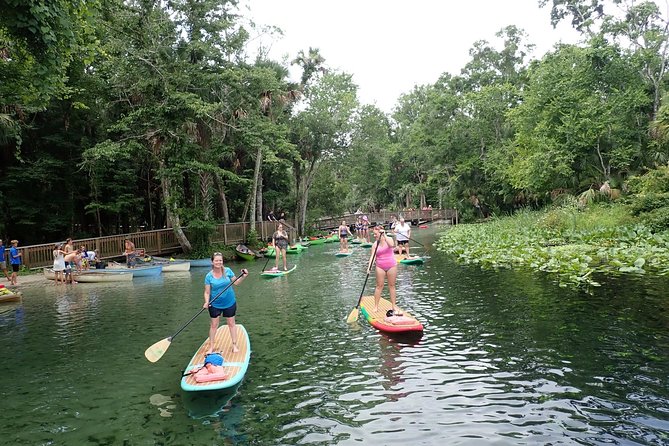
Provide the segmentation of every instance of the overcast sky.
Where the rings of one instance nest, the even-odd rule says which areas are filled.
[[[354,81],[359,87],[359,97],[363,103],[375,104],[385,112],[391,112],[400,94],[410,92],[414,85],[434,83],[443,72],[457,74],[470,59],[469,52],[474,42],[485,39],[501,50],[501,43],[494,35],[501,29],[510,25],[516,25],[528,34],[530,42],[537,46],[533,56],[538,58],[560,41],[571,43],[577,42],[578,36],[566,23],[554,30],[550,24],[550,9],[539,9],[538,0],[415,0],[411,2],[404,0],[245,0],[250,12],[242,8],[242,14],[251,18],[256,24],[277,26],[283,30],[285,36],[273,42],[267,36],[253,39],[252,45],[272,46],[268,56],[279,61],[285,56],[291,61],[301,49],[307,51],[309,47],[318,47],[328,66],[352,74]],[[293,80],[299,80],[299,69],[293,68]]]

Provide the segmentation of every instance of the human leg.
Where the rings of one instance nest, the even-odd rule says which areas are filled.
[[[232,343],[232,352],[234,353],[239,352],[239,349],[237,345],[238,338],[237,337],[237,332],[236,328],[235,317],[233,316],[231,317],[226,318],[227,325],[229,329]]]
[[[374,294],[374,310],[376,313],[379,309],[378,306],[380,301],[382,290],[383,290],[386,273],[383,269],[377,266],[375,269],[376,283]]]
[[[220,314],[219,316],[211,318],[211,322],[210,326],[209,335],[210,343],[208,353],[213,353],[214,349],[216,333],[218,329],[220,317]]]
[[[386,272],[391,304],[394,312],[397,311],[396,298],[396,286],[397,270],[397,266],[394,266]]]
[[[281,253],[283,264],[284,271],[287,271],[286,248],[281,248]]]

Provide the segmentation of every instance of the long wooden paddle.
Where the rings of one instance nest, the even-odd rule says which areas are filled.
[[[185,324],[175,333],[171,336],[163,339],[155,343],[145,350],[145,358],[151,362],[157,362],[165,353],[170,346],[173,339],[182,331],[206,309],[202,308]],[[247,274],[246,270],[242,270],[242,274],[234,280],[215,296],[213,300],[210,300],[210,305],[217,299],[241,277]]]
[[[353,323],[357,321],[359,316],[359,311],[361,302],[364,292],[370,273],[369,268],[367,272],[363,286],[358,300],[356,305],[350,313],[347,318],[346,323]],[[373,265],[376,257],[376,253],[379,247],[380,237],[373,252],[373,253],[370,265]],[[386,233],[383,233],[384,238]]]

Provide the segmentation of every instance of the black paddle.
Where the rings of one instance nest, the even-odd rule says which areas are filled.
[[[206,309],[203,307],[185,324],[175,333],[171,336],[155,343],[145,350],[145,357],[151,362],[157,362],[165,353],[171,344],[173,338],[174,338],[181,332]],[[245,270],[242,270],[242,274],[234,280],[215,296],[214,299],[210,300],[210,305],[217,299],[240,278],[249,273]]]
[[[346,323],[352,323],[358,320],[359,314],[359,310],[361,302],[364,292],[370,273],[371,265],[373,265],[379,245],[380,238],[378,240],[371,259],[370,266],[368,269],[362,289],[358,300],[356,305],[347,318]],[[385,236],[385,233],[382,234]]]

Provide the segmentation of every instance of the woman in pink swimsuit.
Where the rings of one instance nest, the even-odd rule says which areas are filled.
[[[385,279],[387,279],[391,303],[394,311],[397,311],[396,304],[396,289],[397,267],[397,262],[394,256],[394,240],[386,236],[382,226],[374,226],[373,231],[375,241],[371,249],[372,253],[369,260],[367,272],[370,273],[372,264],[375,259],[376,267],[376,286],[374,294],[375,300],[375,305],[374,312],[378,311],[378,305],[384,285]]]

